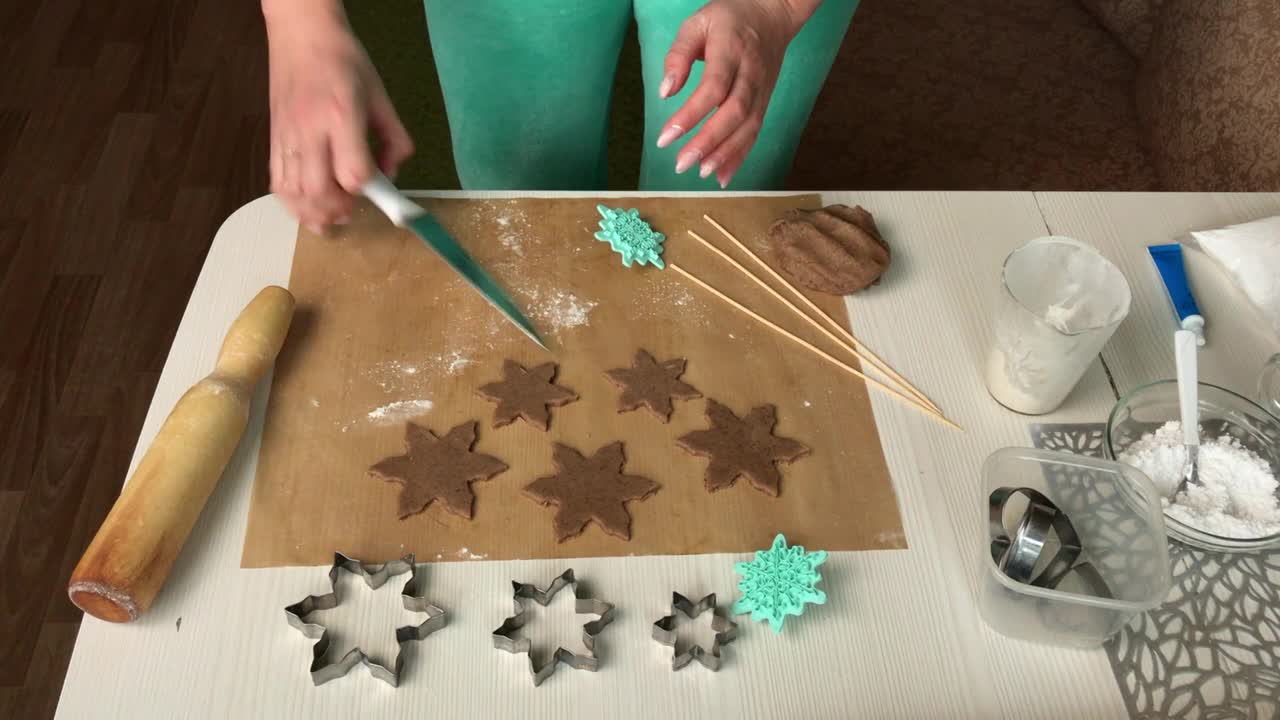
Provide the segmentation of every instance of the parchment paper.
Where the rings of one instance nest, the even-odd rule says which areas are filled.
[[[710,214],[758,251],[764,251],[768,224],[791,207],[818,207],[816,195],[787,197],[423,201],[448,231],[507,288],[552,345],[550,354],[532,344],[411,234],[394,228],[372,207],[361,207],[352,225],[327,238],[300,231],[289,288],[298,299],[297,319],[275,368],[242,561],[244,567],[325,564],[336,550],[373,562],[413,552],[423,561],[742,552],[766,547],[777,531],[814,549],[850,550],[906,547],[906,541],[864,383],[770,331],[668,270],[622,266],[618,255],[593,237],[599,218],[595,205],[634,207],[668,238],[665,255],[741,302],[843,359],[854,361],[759,288],[686,235],[689,228],[736,254],[701,215]],[[780,498],[767,497],[742,479],[732,488],[710,495],[702,485],[707,461],[675,447],[675,437],[706,425],[703,400],[679,401],[668,425],[642,410],[618,414],[618,391],[602,373],[628,364],[639,347],[661,359],[687,358],[686,381],[741,414],[758,404],[778,406],[777,432],[810,446],[812,454],[784,467]],[[553,508],[540,506],[522,494],[523,485],[554,472],[550,448],[554,439],[589,453],[617,439],[625,442],[627,473],[648,476],[663,486],[652,498],[631,504],[632,540],[618,540],[592,524],[582,535],[558,544],[552,531]],[[396,516],[398,485],[369,476],[368,466],[403,451],[404,422],[411,419],[441,435],[460,421],[480,420],[477,449],[510,465],[507,472],[473,486],[477,496],[471,521],[449,514],[437,503],[403,521]],[[494,430],[491,404],[475,395],[477,386],[498,378],[505,357],[528,365],[553,359],[560,363],[559,383],[575,390],[582,399],[553,411],[549,433],[520,422]],[[842,299],[813,295],[820,306],[844,320]]]

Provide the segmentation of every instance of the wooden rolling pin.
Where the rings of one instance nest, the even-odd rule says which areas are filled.
[[[251,392],[278,355],[293,317],[294,297],[283,288],[270,286],[262,290],[232,323],[223,343],[213,372],[180,397],[72,574],[67,591],[73,603],[86,612],[109,622],[127,622],[137,619],[152,604],[206,502],[236,448],[247,424]]]

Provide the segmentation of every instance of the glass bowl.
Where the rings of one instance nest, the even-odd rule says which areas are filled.
[[[1249,399],[1215,385],[1199,383],[1199,416],[1204,435],[1211,437],[1230,435],[1270,464],[1272,472],[1280,476],[1280,420]],[[1118,401],[1108,419],[1105,436],[1106,457],[1114,460],[1131,444],[1145,434],[1152,432],[1170,420],[1178,420],[1180,415],[1176,380],[1162,380],[1139,387]],[[1224,552],[1250,552],[1280,546],[1280,533],[1249,539],[1225,537],[1194,528],[1166,514],[1165,521],[1169,536],[1195,547]]]

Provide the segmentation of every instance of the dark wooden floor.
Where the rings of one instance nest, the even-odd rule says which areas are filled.
[[[0,553],[0,565],[0,718],[42,718],[53,714],[81,615],[65,598],[65,579],[118,491],[168,347],[216,227],[236,207],[266,191],[266,53],[257,3],[214,0],[136,0],[121,3],[80,0],[32,0],[0,3]]]

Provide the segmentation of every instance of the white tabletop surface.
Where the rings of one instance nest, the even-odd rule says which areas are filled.
[[[450,626],[410,648],[401,687],[393,689],[362,671],[315,688],[307,673],[311,642],[286,624],[282,607],[327,587],[324,567],[242,570],[239,565],[268,389],[260,386],[246,435],[153,608],[130,626],[84,618],[60,701],[58,717],[516,717],[520,718],[725,717],[1120,717],[1126,709],[1104,650],[1065,650],[1008,640],[986,628],[975,605],[984,521],[979,472],[983,458],[998,447],[1029,444],[1029,422],[1102,422],[1119,392],[1172,374],[1172,317],[1143,247],[1177,240],[1188,232],[1280,213],[1280,195],[858,192],[824,194],[824,201],[869,207],[894,249],[894,268],[881,285],[848,301],[854,327],[861,338],[969,430],[955,433],[875,392],[871,397],[908,542],[907,550],[833,553],[822,569],[828,600],[779,634],[746,621],[719,674],[694,666],[672,673],[668,652],[650,638],[650,623],[667,612],[672,589],[696,597],[715,591],[725,606],[736,597],[735,555],[441,563],[425,566],[427,596],[451,612]],[[1003,257],[1026,240],[1049,234],[1069,235],[1094,245],[1119,265],[1134,289],[1133,311],[1095,364],[1059,411],[1033,420],[999,408],[984,390],[981,370],[991,331],[990,313]],[[180,393],[209,371],[227,324],[263,285],[288,283],[296,226],[276,200],[267,196],[235,212],[219,230],[182,320],[135,451],[135,464]],[[562,668],[540,688],[532,688],[523,659],[491,648],[490,634],[511,611],[510,580],[545,583],[569,565],[620,612],[598,641],[604,667],[596,674]],[[1252,396],[1255,374],[1280,342],[1207,257],[1191,251],[1189,269],[1209,325],[1201,365],[1205,378]],[[385,600],[392,592],[360,595],[367,609],[350,620],[380,639],[404,618]],[[838,392],[845,379],[835,371],[815,391]],[[512,194],[443,193],[450,196],[492,197]]]

